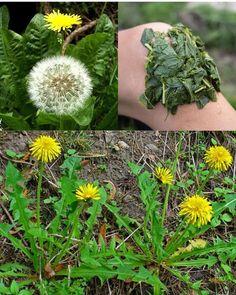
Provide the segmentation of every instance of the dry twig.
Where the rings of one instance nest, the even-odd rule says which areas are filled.
[[[75,37],[91,28],[95,26],[97,22],[97,20],[94,20],[87,24],[82,27],[80,27],[74,30],[71,34],[67,36],[63,44],[62,51],[62,55],[64,55],[66,51],[67,46],[68,46]]]

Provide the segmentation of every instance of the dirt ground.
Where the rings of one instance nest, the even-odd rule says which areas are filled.
[[[124,211],[128,210],[132,202],[132,212],[127,212],[133,217],[137,217],[141,214],[138,198],[138,191],[135,185],[135,178],[131,176],[127,164],[129,161],[137,163],[142,163],[146,162],[146,166],[154,167],[157,162],[162,162],[174,153],[173,143],[167,143],[168,134],[156,132],[133,132],[123,131],[117,132],[111,131],[101,132],[82,132],[71,132],[45,132],[57,137],[64,147],[64,152],[67,149],[76,149],[83,158],[89,160],[89,162],[82,171],[82,178],[89,180],[93,180],[98,179],[103,185],[107,181],[111,181],[115,185],[119,199],[124,205]],[[5,155],[0,161],[0,174],[3,173],[7,158],[5,154],[5,150],[12,150],[18,153],[26,153],[28,149],[28,144],[42,132],[23,132],[19,133],[9,132],[1,135],[0,147],[1,155]],[[56,175],[58,174],[58,167],[60,164],[60,160],[49,169]],[[163,149],[158,147],[162,147],[166,145],[163,154]]]
[[[178,132],[131,131],[92,131],[68,132],[45,132],[47,134],[56,137],[62,145],[64,154],[70,149],[74,149],[83,159],[88,160],[81,173],[80,177],[92,181],[97,179],[103,185],[110,181],[113,185],[116,191],[115,197],[118,203],[122,208],[123,213],[142,221],[143,215],[143,207],[139,199],[139,192],[135,178],[130,172],[127,165],[129,161],[142,164],[145,164],[147,170],[152,171],[158,161],[162,163],[168,160],[173,161],[175,153],[175,149],[180,135]],[[29,143],[36,137],[44,132],[8,132],[2,131],[0,134],[0,176],[3,175],[8,159],[7,150],[12,150],[18,153],[27,153]],[[206,144],[210,144],[212,138],[235,152],[235,148],[236,142],[234,133],[210,132],[201,133],[197,132],[186,132],[185,135],[182,150],[182,154],[191,156],[191,149],[197,147],[202,140]],[[118,295],[135,294],[151,294],[150,288],[141,284],[129,284],[115,280],[112,280],[101,288],[99,280],[94,279],[91,284],[90,289],[86,294],[95,294],[99,295],[106,294]],[[228,284],[229,293],[225,293],[225,289],[219,285],[215,285],[209,280],[214,274],[214,269],[196,270],[192,269],[192,277],[195,279],[202,279],[211,293],[220,295],[229,294],[236,294],[235,286]],[[50,193],[53,193],[53,184],[57,183],[59,167],[62,162],[63,155],[58,160],[46,169],[47,178],[43,181],[49,181]],[[196,294],[194,293],[184,293],[184,287],[173,277],[169,278],[167,274],[162,274],[163,279],[168,286],[170,290],[167,294],[173,295]],[[174,229],[176,225],[175,217],[177,212],[177,204],[179,204],[182,192],[180,191],[179,196],[171,201],[168,212],[167,221],[168,229]],[[234,223],[222,226],[216,230],[222,235],[226,232],[236,233]],[[177,176],[179,181],[186,179],[183,171],[185,163],[178,163]],[[10,246],[5,251],[5,257],[0,257],[0,262],[3,263],[12,256],[14,252]],[[27,165],[23,163],[21,159],[12,159],[23,172],[27,173]],[[197,162],[201,158],[200,151],[194,154],[194,156]],[[35,165],[34,161],[30,158],[29,163]],[[235,173],[235,164],[233,169],[230,174]],[[0,209],[0,215],[4,215],[4,212]],[[46,213],[48,208],[44,208]]]

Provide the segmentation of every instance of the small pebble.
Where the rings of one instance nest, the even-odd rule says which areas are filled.
[[[113,147],[112,147],[115,151],[119,151],[120,149],[118,145],[113,145]]]
[[[146,147],[151,150],[155,152],[157,152],[158,151],[158,147],[156,145],[152,144],[148,144]]]
[[[108,132],[108,130],[105,134],[105,140],[107,144],[111,144],[114,140],[114,133],[112,132]]]
[[[130,147],[126,142],[122,141],[118,141],[118,146],[122,149],[129,149]]]

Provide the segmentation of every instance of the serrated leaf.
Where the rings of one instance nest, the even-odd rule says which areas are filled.
[[[37,238],[46,239],[48,238],[48,234],[46,230],[41,229],[43,228],[32,227],[34,228],[30,228],[27,232],[28,234],[32,235],[32,236]]]
[[[59,126],[60,122],[58,116],[54,115],[56,114],[47,113],[39,111],[37,113],[36,121],[39,126],[46,125],[51,125],[55,126],[55,129],[59,129]]]
[[[4,124],[7,124],[5,125],[9,127],[7,128],[17,131],[25,130],[29,130],[30,128],[29,124],[21,117],[14,116],[13,113],[0,113],[0,118]]]
[[[92,34],[86,36],[75,45],[77,46],[68,46],[68,54],[78,59],[84,63],[88,69],[92,77],[93,83],[96,87],[101,84],[101,80],[106,78],[107,69],[110,65],[112,58],[114,54],[113,39],[112,41],[109,33],[99,33],[101,32]]]
[[[65,159],[63,163],[60,167],[60,168],[65,170],[67,174],[70,179],[75,178],[76,178],[77,175],[75,174],[76,172],[81,170],[82,166],[81,165],[81,158],[77,156],[71,156],[66,159]]]
[[[160,261],[163,259],[164,253],[165,252],[163,248],[163,240],[165,232],[165,228],[161,225],[161,220],[160,216],[157,215],[156,210],[152,210],[152,214],[151,223],[151,231],[150,229],[151,236],[151,240],[153,247],[154,252],[157,257],[157,260]]]
[[[9,289],[3,284],[5,283],[0,282],[0,292],[3,294],[9,294]]]
[[[89,280],[92,278],[97,276],[98,277],[103,280],[109,279],[117,275],[117,272],[113,270],[112,270],[111,266],[110,268],[105,266],[93,268],[83,265],[79,266],[81,267],[77,267],[71,268],[70,272],[71,278],[83,278]],[[57,271],[57,276],[68,276],[68,270],[62,270],[58,272]]]
[[[16,294],[20,293],[19,292],[19,287],[16,281],[14,280],[13,280],[10,286],[11,293]]]
[[[98,219],[100,212],[101,214],[102,207],[99,201],[100,200],[94,200],[91,206],[87,209],[87,213],[90,215],[88,219],[86,221],[87,228],[84,234],[83,243],[86,244],[90,241],[93,232],[94,232],[93,228],[97,223],[97,217]]]
[[[15,271],[19,271],[26,270],[30,269],[26,266],[22,264],[15,262],[14,263],[10,263],[2,264],[0,267],[0,271],[10,271],[8,270]]]
[[[131,170],[132,172],[135,176],[139,175],[141,171],[143,168],[144,167],[131,162],[130,163],[129,161],[128,166]]]
[[[97,260],[93,258],[88,255],[82,255],[81,258],[82,263],[88,267],[94,268],[101,267],[101,265]]]
[[[5,28],[0,28],[0,79],[3,83],[4,87],[9,96],[14,99],[9,103],[15,107],[19,107],[22,103],[22,98],[23,100],[26,94],[25,84],[25,80],[19,77],[24,77],[22,71],[21,64],[22,66],[22,61],[24,57],[24,49],[22,41],[22,36],[16,33]],[[21,129],[20,124],[17,129]],[[4,118],[5,121],[8,118]]]
[[[25,49],[25,57],[24,70],[27,74],[32,67],[32,66],[42,59],[46,57],[58,54],[60,52],[61,46],[58,36],[56,33],[48,29],[45,25],[44,15],[37,13],[32,19],[28,25],[24,34],[23,35],[23,42]]]
[[[213,266],[218,261],[216,257],[212,256],[211,256],[207,258],[202,258],[190,260],[186,260],[180,261],[170,262],[170,265],[172,266],[183,267],[181,266],[192,267],[201,267],[207,265],[209,267]]]
[[[87,100],[85,105],[70,117],[80,126],[85,126],[89,125],[93,117],[94,106],[95,104],[96,98],[92,96]]]
[[[28,210],[27,209],[27,202],[26,198],[23,197],[23,187],[24,179],[21,175],[19,171],[13,166],[11,162],[8,162],[8,164],[6,170],[6,187],[7,189],[10,193],[10,197],[13,205],[12,207],[14,211],[13,213],[15,214],[19,211],[19,220],[24,228],[25,232],[26,231],[30,228],[30,218],[29,214],[27,214]]]
[[[229,265],[222,263],[221,262],[221,266],[223,270],[227,273],[231,273],[231,267]]]
[[[115,32],[113,24],[109,17],[105,14],[102,14],[98,20],[96,26],[95,32],[104,32],[109,33],[111,37],[114,37],[114,32]]]
[[[236,214],[236,194],[228,194],[224,196],[225,202],[226,202],[225,207],[227,207],[230,213],[235,214]]]
[[[145,171],[138,176],[138,185],[140,189],[140,196],[142,201],[146,207],[151,213],[152,209],[157,208],[159,203],[156,201],[159,189],[156,181],[153,177],[152,174],[146,171]]]
[[[27,206],[28,205],[28,201],[23,195],[24,183],[24,179],[20,173],[13,165],[11,162],[8,162],[5,175],[6,175],[6,187],[9,192],[10,197],[12,200],[12,206],[14,215],[19,214],[19,221],[23,228],[26,233],[30,228],[31,222],[30,218],[32,217],[32,213]],[[36,253],[38,253],[35,243],[34,239],[31,237],[29,237],[30,244],[31,248],[31,250],[34,254],[32,260],[33,258],[34,265],[37,269],[37,257]]]
[[[188,286],[193,289],[198,291],[200,295],[201,293],[201,295],[205,294],[201,292],[204,291],[200,289],[199,286],[201,281],[193,282],[195,283],[191,282],[190,277],[188,274],[182,275],[182,273],[178,270],[175,268],[176,269],[170,268],[168,268],[169,272],[171,273],[181,281],[185,283]]]
[[[60,192],[61,192],[66,203],[67,204],[71,204],[76,201],[75,193],[74,193],[76,189],[76,185],[74,180],[65,176],[64,176],[60,178]]]
[[[17,154],[15,151],[7,149],[6,151],[6,155],[12,158],[15,158]]]

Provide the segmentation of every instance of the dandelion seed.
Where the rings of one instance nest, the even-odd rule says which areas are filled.
[[[76,190],[76,195],[77,199],[82,200],[86,200],[91,199],[98,200],[100,199],[100,195],[98,187],[92,184],[85,184],[85,185],[78,186],[80,187]]]
[[[58,11],[54,11],[51,13],[46,15],[44,18],[47,23],[46,26],[51,30],[59,32],[63,30],[67,30],[72,28],[73,25],[80,25],[82,22],[81,18],[79,15],[71,14],[65,14],[61,13]]]
[[[157,178],[158,179],[164,184],[170,184],[168,185],[172,184],[173,180],[173,175],[171,173],[170,169],[167,168],[157,167],[155,169],[155,175]]]
[[[200,227],[207,224],[207,223],[211,221],[213,214],[213,210],[210,202],[205,198],[201,196],[197,195],[192,195],[194,196],[188,197],[180,204],[180,209],[181,209],[179,213],[180,216],[184,216],[188,224],[189,223],[195,225],[198,227]]]
[[[57,158],[60,155],[61,151],[61,147],[58,141],[57,141],[53,138],[49,136],[41,135],[33,141],[33,142],[30,146],[30,150],[33,157],[34,157],[38,160],[44,162],[50,162]]]
[[[210,168],[222,171],[226,171],[232,163],[232,157],[230,153],[225,147],[221,146],[212,146],[207,150],[205,154],[204,159],[209,166]]]
[[[57,56],[44,59],[36,64],[31,71],[29,75],[29,81],[28,90],[30,98],[37,108],[45,112],[54,113],[58,115],[69,115],[74,113],[83,107],[92,93],[92,84],[91,79],[85,66],[80,61],[68,56]]]

